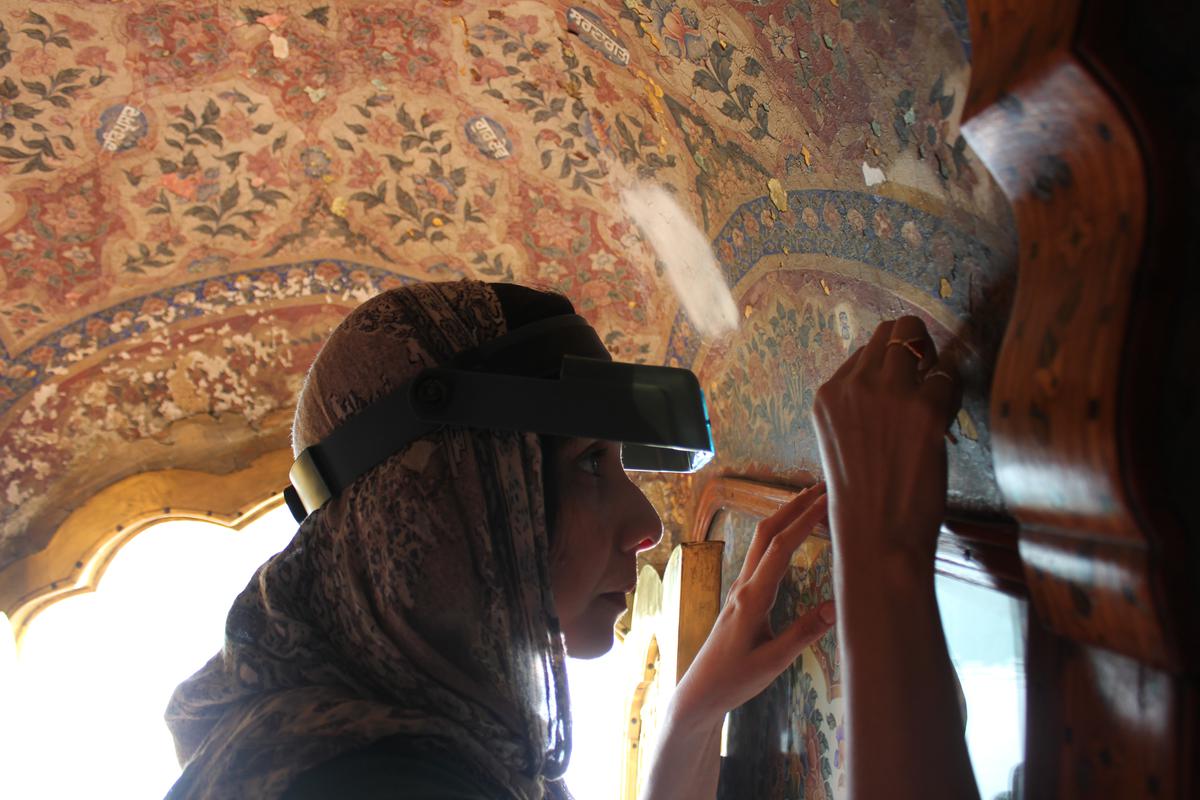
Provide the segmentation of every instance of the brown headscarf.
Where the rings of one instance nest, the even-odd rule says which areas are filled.
[[[330,758],[397,734],[410,738],[413,753],[448,754],[485,782],[504,787],[520,800],[570,796],[560,778],[569,760],[571,733],[563,647],[549,581],[540,447],[536,435],[447,429],[409,444],[306,519],[289,546],[261,567],[229,611],[224,649],[175,691],[165,715],[184,771],[169,799],[278,798],[298,774]],[[311,367],[299,397],[292,434],[295,453],[321,440],[350,416],[430,366],[507,332],[497,295],[483,282],[416,284],[384,293],[359,306],[335,330]]]

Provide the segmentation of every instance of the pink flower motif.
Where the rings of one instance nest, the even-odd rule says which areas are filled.
[[[108,60],[108,56],[109,52],[107,48],[93,45],[80,50],[75,59],[78,65],[100,68],[109,72],[116,72],[118,68],[114,63]]]
[[[521,17],[509,18],[507,25],[511,30],[528,35],[533,35],[537,33],[539,28],[539,23],[537,17],[533,15],[522,15]]]
[[[335,263],[327,261],[322,261],[316,268],[314,272],[315,277],[320,281],[326,284],[332,284],[341,274],[341,269]]]
[[[252,120],[239,109],[235,109],[223,114],[217,124],[225,140],[232,142],[238,142],[250,137],[252,133]]]
[[[677,43],[682,54],[686,49],[686,36],[688,32],[694,29],[689,26],[683,18],[681,11],[677,8],[673,8],[665,14],[662,22],[661,33],[663,39]]]
[[[29,353],[28,358],[32,363],[44,366],[52,361],[54,356],[54,350],[47,346],[39,346]]]
[[[561,72],[549,63],[538,62],[527,68],[527,74],[542,88],[546,90],[552,90],[556,88],[561,78]]]
[[[602,104],[612,104],[620,101],[621,95],[608,77],[607,72],[602,70],[594,74],[598,85],[595,91],[597,101]]]
[[[253,180],[258,181],[257,186],[268,186],[283,187],[288,185],[282,162],[270,152],[268,146],[264,145],[255,153],[246,159],[246,168],[254,176]]]
[[[543,205],[534,214],[530,229],[539,245],[546,248],[555,248],[569,253],[571,245],[578,233],[560,211]]]
[[[404,130],[390,115],[382,114],[376,114],[367,126],[367,136],[370,141],[378,145],[393,147],[397,145],[404,134]]]
[[[382,171],[380,164],[369,152],[362,150],[350,161],[348,187],[353,188],[373,188]]]
[[[426,204],[434,206],[440,206],[447,211],[451,211],[456,200],[456,194],[453,186],[448,180],[417,175],[413,179],[417,193]]]
[[[75,234],[85,234],[91,232],[94,228],[94,218],[86,197],[79,195],[70,195],[61,201],[49,203],[41,212],[40,219],[60,237]]]
[[[150,297],[145,300],[140,310],[140,314],[147,316],[156,316],[162,314],[167,308],[167,303],[159,297]]]
[[[63,14],[57,13],[54,16],[56,24],[66,30],[68,37],[74,42],[85,40],[95,36],[98,31],[87,23],[79,22]]]
[[[504,65],[494,59],[488,58],[476,58],[473,64],[474,73],[473,77],[476,82],[486,82],[496,78],[503,77],[508,74]]]
[[[57,67],[55,55],[49,49],[45,50],[35,46],[22,52],[16,56],[15,61],[20,67],[20,74],[31,80],[48,77],[56,73]],[[57,48],[53,49],[57,52]]]
[[[486,251],[495,245],[488,235],[483,231],[473,228],[461,234],[458,238],[459,250],[467,252]]]

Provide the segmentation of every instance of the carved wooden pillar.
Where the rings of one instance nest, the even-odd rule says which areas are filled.
[[[1035,616],[1028,646],[1029,700],[1026,780],[1028,797],[1194,797],[1195,685],[1189,677],[1195,622],[1183,575],[1188,545],[1181,526],[1163,508],[1153,462],[1132,438],[1154,387],[1155,355],[1167,343],[1147,338],[1146,316],[1163,315],[1163,296],[1137,291],[1149,275],[1169,274],[1172,267],[1148,242],[1158,241],[1167,196],[1154,192],[1145,153],[1157,143],[1088,52],[1088,26],[1080,27],[1081,2],[1074,0],[1019,3],[981,0],[970,4],[974,63],[962,131],[1012,202],[1019,238],[1018,283],[1011,317],[995,372],[990,404],[995,474],[1009,510],[1019,523],[1019,551]],[[1124,3],[1094,2],[1083,8],[1091,15],[1124,12]]]
[[[653,755],[659,722],[675,686],[683,676],[706,639],[719,613],[723,542],[688,542],[674,548],[661,580],[652,566],[642,566],[633,603],[632,621],[622,641],[623,661],[621,672],[627,682],[622,696],[628,698],[627,735],[624,743],[621,788],[621,800],[636,800],[648,775],[649,760]],[[698,760],[719,758],[719,753],[696,754]]]

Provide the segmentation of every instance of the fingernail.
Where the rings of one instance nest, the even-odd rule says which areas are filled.
[[[826,601],[819,606],[818,613],[823,622],[829,625],[833,625],[836,621],[836,611],[834,602],[830,601]]]

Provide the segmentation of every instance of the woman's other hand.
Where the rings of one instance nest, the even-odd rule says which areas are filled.
[[[932,573],[937,534],[944,516],[947,479],[946,452],[943,438],[961,403],[961,385],[953,366],[939,362],[936,348],[920,318],[908,316],[879,324],[867,346],[857,350],[817,392],[813,414],[835,528],[835,561],[854,565],[902,562]]]
[[[758,695],[792,664],[802,651],[829,629],[836,618],[830,602],[802,616],[777,635],[772,632],[768,618],[783,577],[787,574],[794,552],[806,540],[816,526],[828,520],[825,486],[819,483],[803,491],[759,523],[738,577],[732,583],[725,603],[710,634],[680,682],[671,701],[675,714],[700,726],[720,723],[726,713]]]
[[[923,323],[913,316],[881,323],[866,346],[854,353],[816,395],[814,418],[827,486],[834,559],[834,587],[845,706],[849,797],[853,800],[887,797],[893,800],[963,800],[978,796],[964,740],[953,670],[941,626],[934,588],[934,558],[938,533],[945,511],[947,464],[944,435],[959,406],[962,391],[954,369],[941,361]]]

